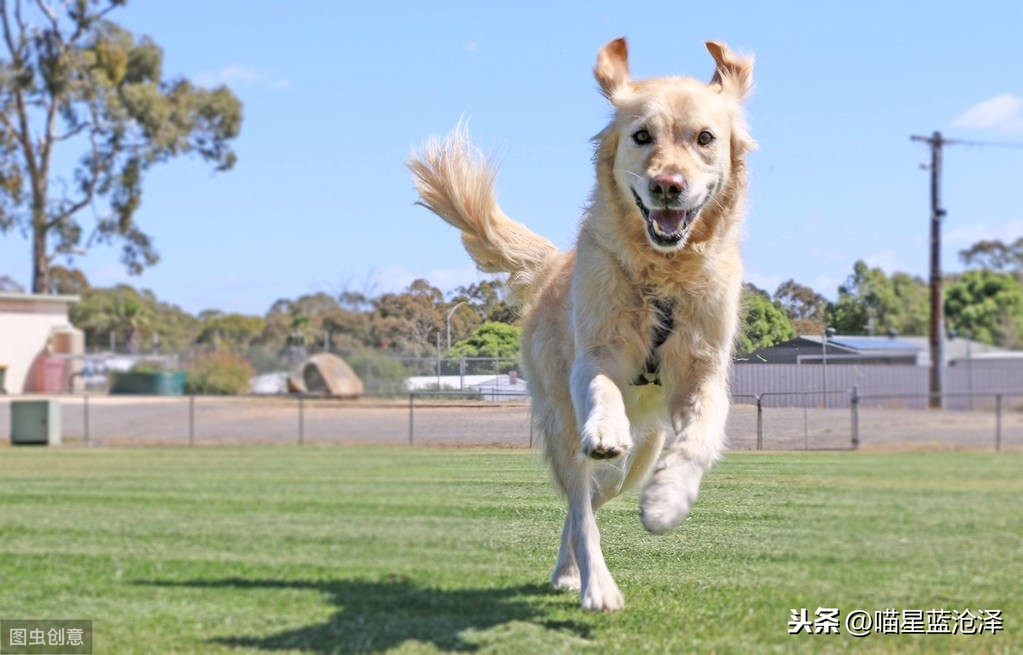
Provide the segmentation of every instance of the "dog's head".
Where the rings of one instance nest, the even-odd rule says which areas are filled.
[[[648,240],[659,251],[670,252],[683,249],[686,244],[705,240],[713,233],[713,208],[728,185],[736,167],[742,165],[744,153],[756,147],[747,129],[741,105],[752,86],[753,58],[736,55],[722,42],[705,43],[717,67],[709,83],[682,77],[665,77],[634,81],[630,79],[625,38],[609,42],[599,53],[594,73],[602,91],[616,111],[612,123],[598,137],[598,162],[608,168],[620,204],[628,208],[629,220],[644,221]]]

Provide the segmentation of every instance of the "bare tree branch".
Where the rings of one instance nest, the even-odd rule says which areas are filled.
[[[59,24],[57,16],[51,7],[43,0],[37,0],[37,4],[42,12],[48,17],[55,31],[57,31]]]
[[[83,197],[55,215],[47,224],[47,230],[51,229],[66,220],[79,211],[91,204],[95,196],[95,192],[102,169],[100,162],[100,152],[96,137],[98,130],[93,130],[89,136],[91,148],[90,165],[90,174],[87,181]],[[98,121],[95,110],[90,103],[90,111],[93,116],[94,123]]]
[[[30,128],[27,114],[23,89],[20,84],[15,84],[13,94],[19,123],[17,132],[17,136],[24,152],[27,166],[32,180],[36,180],[40,171],[32,145]],[[21,48],[26,40],[25,28],[20,15],[20,0],[16,0],[15,9],[19,30],[17,46],[12,34],[5,0],[0,0],[0,14],[2,18],[4,38],[11,56],[11,60],[17,76],[24,73],[25,64]],[[33,188],[34,201],[39,201],[36,197],[37,188]]]
[[[69,140],[79,135],[92,126],[88,123],[83,123],[78,126],[62,134],[55,134],[51,137],[51,141],[58,142]]]

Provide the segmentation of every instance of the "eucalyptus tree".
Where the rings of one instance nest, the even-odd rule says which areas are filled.
[[[227,87],[201,88],[182,78],[165,78],[162,71],[163,51],[150,37],[134,35],[107,18],[126,0],[0,0],[2,39],[0,46],[0,230],[23,232],[31,240],[32,291],[47,293],[52,262],[60,255],[85,254],[95,243],[115,243],[121,245],[121,261],[132,275],[159,261],[152,239],[134,219],[141,202],[144,175],[152,166],[191,153],[223,170],[231,169],[237,158],[229,143],[239,134],[242,117],[241,103]]]

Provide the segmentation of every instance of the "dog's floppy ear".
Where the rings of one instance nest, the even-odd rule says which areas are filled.
[[[753,81],[752,75],[754,60],[752,56],[743,56],[735,54],[725,43],[714,41],[707,41],[705,45],[716,62],[716,70],[710,83],[721,87],[722,91],[730,93],[742,101],[752,89]]]
[[[598,54],[596,67],[594,69],[594,75],[600,86],[604,96],[610,99],[616,91],[629,82],[628,55],[626,39],[622,37],[610,42],[603,47]]]

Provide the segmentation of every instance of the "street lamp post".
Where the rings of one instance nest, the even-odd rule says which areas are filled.
[[[968,383],[969,405],[970,410],[974,410],[974,393],[972,367],[972,351],[971,347],[972,343],[972,333],[966,332],[966,339],[967,375]]]
[[[446,319],[446,325],[447,349],[450,350],[451,346],[451,337],[450,324],[453,313],[461,306],[466,304],[468,301],[461,301],[455,305],[447,312]]]
[[[440,346],[440,334],[439,329],[436,334],[436,340],[437,360],[436,365],[437,387],[437,391],[440,392],[441,390],[441,364],[442,362]]]
[[[828,340],[834,336],[835,332],[834,328],[829,327],[824,330],[822,341],[822,367],[823,389],[823,403],[825,410],[828,405],[828,400],[827,396],[828,392],[827,377],[827,362],[826,355]]]

